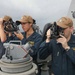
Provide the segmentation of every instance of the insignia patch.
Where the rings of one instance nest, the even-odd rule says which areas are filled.
[[[71,48],[74,50],[75,50],[75,47]]]
[[[29,41],[29,44],[33,46],[34,46],[34,42],[33,41]]]

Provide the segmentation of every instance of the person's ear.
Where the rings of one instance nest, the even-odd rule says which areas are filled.
[[[30,24],[31,28],[33,24],[31,22]]]
[[[72,33],[74,31],[74,27],[72,25],[71,30]]]

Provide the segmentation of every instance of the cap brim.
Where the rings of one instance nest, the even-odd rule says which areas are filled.
[[[18,25],[22,23],[20,21],[16,21],[17,26]]]

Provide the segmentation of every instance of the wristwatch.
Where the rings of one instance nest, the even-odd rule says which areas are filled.
[[[70,46],[67,46],[65,49],[67,52],[70,48]]]

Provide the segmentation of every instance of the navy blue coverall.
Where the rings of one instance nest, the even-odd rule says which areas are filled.
[[[60,43],[56,43],[58,42],[54,39],[53,39],[48,43],[45,42],[45,41],[40,45],[39,52],[39,58],[42,59],[46,59],[51,53],[52,55],[52,73],[55,75],[75,75],[75,36],[73,35],[71,35],[71,39],[69,40],[68,44],[70,47],[70,49],[68,51],[64,50],[64,49]]]
[[[1,41],[0,39],[0,60],[5,53],[5,49],[2,42]]]

